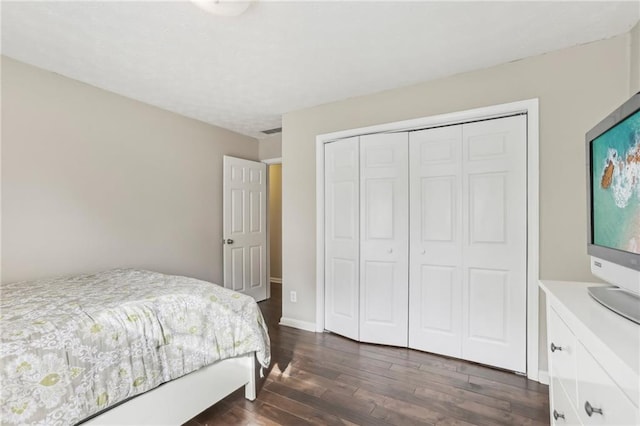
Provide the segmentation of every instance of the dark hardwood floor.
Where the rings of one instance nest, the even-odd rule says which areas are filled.
[[[337,424],[380,425],[549,425],[548,387],[514,374],[467,362],[409,349],[358,343],[330,333],[312,333],[277,325],[281,315],[281,285],[272,284],[272,298],[259,304],[269,328],[272,352],[272,362],[254,402],[245,401],[243,388],[186,422],[186,426],[211,425],[333,425]]]

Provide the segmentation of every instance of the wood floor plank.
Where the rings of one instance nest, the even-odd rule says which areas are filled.
[[[355,396],[355,392],[349,399],[345,399],[344,396],[336,392],[328,390],[320,397],[324,400],[336,405],[346,407],[350,409],[355,409],[364,413],[370,414],[375,408],[375,405],[361,399],[359,399]]]
[[[297,355],[295,359],[291,360],[289,364],[292,368],[294,367],[299,368],[315,375],[326,379],[335,380],[340,375],[339,370],[335,368],[335,364],[332,364],[324,362],[318,362],[306,357],[302,355]]]
[[[268,377],[275,381],[285,381],[287,377],[290,377],[307,383],[312,387],[317,388],[310,393],[322,394],[325,390],[330,388],[334,391],[342,393],[346,397],[352,395],[357,389],[357,387],[346,383],[316,375],[303,369],[304,367],[296,363],[295,365],[290,364],[284,372],[272,374]]]
[[[364,356],[356,357],[358,358],[353,357],[353,354],[330,347],[324,346],[320,347],[317,345],[305,343],[301,343],[296,347],[302,352],[308,355],[312,355],[320,360],[326,360],[334,362],[346,363],[350,365],[356,363],[360,366],[365,366],[369,365],[373,367],[387,369],[393,366],[391,362],[376,359]]]
[[[539,419],[545,416],[549,416],[549,403],[541,404],[523,404],[513,401],[515,402],[511,402],[512,411],[525,417],[528,417],[534,419]]]
[[[267,389],[266,389],[258,396],[259,400],[265,403],[279,408],[301,418],[305,419],[313,424],[322,425],[345,425],[346,423],[336,416],[330,413],[319,410],[296,401],[282,396]]]
[[[385,354],[390,357],[415,363],[422,365],[428,365],[440,368],[456,371],[458,367],[465,363],[462,361],[446,357],[405,348],[380,348],[376,346],[363,348],[363,352],[366,354],[373,351],[379,352]],[[400,365],[399,361],[395,363]]]
[[[274,392],[304,404],[308,405],[317,409],[326,411],[357,424],[364,425],[389,425],[385,421],[373,417],[363,410],[356,409],[352,404],[352,400],[341,399],[340,401],[330,401],[310,395],[304,393],[273,382],[268,385],[268,389]]]
[[[486,379],[473,376],[470,376],[469,380],[470,390],[479,393],[495,396],[503,399],[516,401],[526,405],[527,404],[543,404],[548,403],[548,391],[544,392],[525,389],[518,387],[512,386]]]
[[[302,418],[290,413],[270,404],[267,404],[259,400],[252,402],[242,399],[235,402],[236,408],[241,408],[243,412],[247,412],[255,416],[249,418],[250,421],[253,418],[271,422],[274,424],[291,426],[302,425],[311,425],[312,423]]]
[[[509,372],[475,364],[467,363],[458,367],[458,372],[473,376],[485,378],[497,382],[532,390],[546,389],[546,386],[529,380],[524,376],[519,375]]]
[[[430,423],[434,424],[445,417],[445,415],[436,411],[430,409],[422,405],[413,404],[408,402],[382,395],[375,392],[371,392],[360,388],[354,395],[357,398],[364,399],[391,411],[402,413],[405,416],[420,420],[425,420]]]
[[[510,426],[511,425],[531,425],[536,424],[535,420],[517,413],[505,411],[469,400],[462,400],[452,404],[459,409],[464,410],[468,413],[472,413],[466,419],[472,420],[479,416],[490,419],[489,424]]]
[[[440,368],[429,365],[421,364],[418,369],[406,367],[399,365],[394,364],[389,368],[394,371],[411,375],[412,374],[417,374],[417,370],[456,379],[463,382],[468,382],[469,376],[460,372],[444,368]]]
[[[272,284],[272,298],[259,304],[269,329],[272,351],[272,362],[260,384],[257,399],[252,402],[245,400],[242,388],[188,421],[185,426],[234,425],[374,425],[413,425],[466,426],[523,425],[536,426],[549,424],[548,387],[508,372],[460,360],[405,348],[361,343],[330,333],[313,333],[279,325],[281,314],[281,285]]]
[[[405,383],[401,381],[379,381],[370,380],[362,375],[355,376],[350,374],[341,374],[337,380],[340,383],[347,383],[358,388],[362,388],[376,391],[384,395],[393,395],[400,394],[405,395],[414,394],[416,387],[410,384]]]
[[[226,425],[231,426],[241,425],[243,426],[248,424],[250,420],[249,417],[250,417],[249,413],[244,412],[235,410],[232,410],[233,406],[229,410],[214,417],[208,419],[203,423],[200,424],[203,426],[222,426]]]
[[[393,357],[382,353],[374,352],[376,351],[362,349],[356,352],[351,352],[358,356],[371,359],[375,359],[388,362],[392,364],[413,368],[419,368],[422,364],[417,362],[398,357]],[[451,368],[455,371],[456,367]]]
[[[366,344],[362,349],[363,352],[375,352],[385,354],[391,357],[409,360],[421,364],[439,366],[443,368],[456,369],[461,365],[465,364],[465,361],[460,360],[407,348],[399,348],[387,346]]]
[[[382,388],[370,385],[365,382],[361,382],[359,391],[367,391],[388,398],[422,407],[429,410],[434,413],[438,414],[436,418],[428,418],[429,422],[436,423],[442,419],[442,416],[451,416],[460,420],[472,420],[481,425],[505,424],[491,418],[481,411],[463,406],[471,401],[463,398],[457,398],[449,394],[435,391],[431,393],[424,392],[420,395],[411,393],[397,386],[392,388]],[[505,417],[510,415],[509,410],[502,410]]]
[[[368,380],[385,384],[389,383],[400,382],[411,384],[415,387],[434,382],[444,383],[456,385],[467,385],[467,376],[456,372],[453,378],[451,372],[441,374],[437,374],[425,371],[419,371],[415,369],[408,369],[399,366],[395,368],[396,372],[390,369],[359,365],[357,361],[339,364],[331,361],[321,360],[316,360],[315,363],[323,368],[326,368],[336,372],[342,371],[349,375],[362,377]],[[299,359],[309,362],[310,360],[303,355]]]
[[[416,388],[415,393],[418,396],[426,396],[431,394],[431,392],[438,392],[450,395],[459,398],[478,402],[489,406],[507,411],[511,411],[511,403],[508,401],[490,396],[474,392],[464,389],[444,384],[436,383],[432,383],[427,387],[420,387]]]
[[[418,386],[428,384],[432,382],[443,383],[458,386],[464,386],[468,381],[468,376],[458,377],[452,377],[444,375],[431,373],[432,372],[422,371],[418,374],[415,369],[407,369],[403,367],[400,371],[397,371],[401,367],[397,366],[396,371],[383,369],[368,369],[372,373],[389,379],[403,381]]]
[[[381,406],[376,406],[376,408],[372,411],[371,415],[375,417],[379,417],[383,419],[390,424],[398,426],[433,426],[433,423],[428,422],[424,419],[418,419],[404,415],[404,414],[397,411],[390,410]]]
[[[207,409],[192,419],[197,423],[204,426],[210,420],[221,416],[231,409],[232,405],[223,400]]]
[[[435,426],[478,426],[474,423],[471,423],[467,422],[457,419],[449,417],[446,418],[438,422]]]
[[[321,396],[328,388],[317,384],[312,381],[304,380],[299,379],[289,374],[284,374],[278,375],[270,374],[266,381],[266,385],[267,384],[274,381],[302,391],[310,394],[316,396]]]

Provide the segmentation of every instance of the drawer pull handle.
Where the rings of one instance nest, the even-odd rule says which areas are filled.
[[[603,415],[603,413],[602,409],[592,407],[588,400],[587,402],[586,400],[585,406],[585,410],[588,416],[590,417],[595,413],[602,415]]]
[[[554,352],[557,350],[557,351],[561,351],[563,350],[561,346],[557,346],[552,342],[550,346],[551,351]]]
[[[554,409],[553,414],[553,416],[556,421],[560,418],[562,418],[564,421],[565,417],[564,414],[559,413],[558,411]]]

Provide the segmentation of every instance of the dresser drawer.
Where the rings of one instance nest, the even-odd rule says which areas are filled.
[[[564,389],[569,399],[574,406],[577,405],[576,380],[576,347],[577,341],[575,336],[554,310],[550,308],[548,318],[548,357],[551,369],[551,377],[557,379]]]
[[[640,425],[640,418],[638,410],[609,376],[602,367],[580,343],[577,349],[577,372],[579,379],[577,383],[578,403],[577,408],[581,422],[585,425]]]
[[[569,398],[557,379],[553,378],[550,389],[551,395],[550,414],[551,412],[551,424],[559,426],[581,425],[579,417],[575,411],[573,405],[570,401]]]

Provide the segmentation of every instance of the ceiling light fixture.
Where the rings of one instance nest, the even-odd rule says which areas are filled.
[[[239,0],[190,0],[198,7],[214,15],[227,16],[238,16],[245,12],[250,5],[251,1]]]

